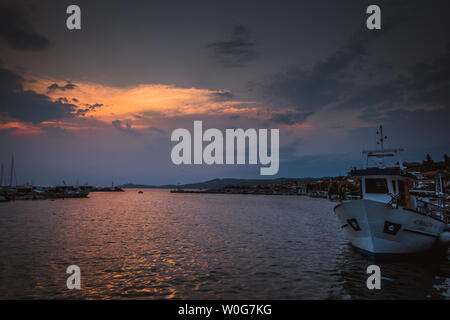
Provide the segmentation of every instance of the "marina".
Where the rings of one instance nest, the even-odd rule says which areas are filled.
[[[65,185],[61,186],[56,186],[44,187],[34,186],[0,187],[0,202],[20,200],[41,200],[52,199],[87,198],[91,192],[123,192],[123,189],[118,187],[97,187],[85,185],[86,186],[68,186]]]
[[[401,161],[400,154],[404,149],[384,149],[384,141],[387,137],[383,133],[383,126],[378,131],[380,149],[363,151],[363,169],[352,169],[347,176],[310,179],[283,179],[272,182],[266,179],[263,184],[241,182],[237,185],[229,184],[220,188],[198,189],[185,189],[179,186],[170,190],[170,194],[190,194],[267,196],[293,196],[326,199],[335,204],[333,210],[341,222],[341,228],[346,234],[352,245],[370,258],[390,258],[395,255],[420,253],[438,246],[447,247],[450,243],[450,216],[448,190],[448,174],[447,167],[443,170],[435,170],[432,176],[425,172],[408,170],[407,166],[420,166],[420,164],[409,164]],[[88,198],[90,194],[97,192],[124,192],[123,188],[115,186],[113,182],[110,187],[96,187],[87,185],[75,186],[66,185],[64,180],[62,186],[41,187],[28,185],[18,187],[13,157],[12,155],[9,182],[9,186],[3,186],[4,174],[4,165],[1,166],[0,193],[0,202],[22,200],[47,200],[81,198]],[[143,191],[138,189],[137,194],[143,195]]]
[[[116,186],[112,183],[111,187],[103,187],[91,186],[87,184],[79,186],[66,185],[65,181],[63,181],[62,185],[50,186],[34,186],[30,184],[20,185],[17,184],[16,170],[14,162],[14,156],[11,156],[11,165],[9,183],[6,187],[3,182],[5,176],[4,169],[4,165],[1,163],[0,180],[0,202],[20,200],[35,200],[81,198],[87,198],[91,192],[123,192],[122,188]]]

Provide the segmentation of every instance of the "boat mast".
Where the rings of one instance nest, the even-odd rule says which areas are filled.
[[[375,133],[380,137],[378,142],[377,140],[377,144],[379,144],[381,148],[382,151],[384,151],[384,142],[387,138],[388,137],[383,134],[383,127],[381,124],[377,132]]]
[[[12,187],[13,182],[14,166],[14,155],[12,154],[11,162],[11,166],[10,177],[9,186]]]
[[[4,186],[3,185],[4,168],[4,167],[3,163],[1,164],[0,175],[0,187]]]

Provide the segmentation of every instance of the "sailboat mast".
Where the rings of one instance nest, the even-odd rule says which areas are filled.
[[[3,185],[4,168],[3,163],[2,162],[0,172],[0,187],[4,186]]]
[[[9,186],[12,186],[13,182],[14,166],[14,155],[12,155],[11,162],[11,166],[10,177]]]

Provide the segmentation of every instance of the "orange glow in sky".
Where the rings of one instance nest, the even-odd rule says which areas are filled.
[[[62,97],[67,98],[69,103],[75,104],[81,109],[85,109],[87,105],[102,104],[103,106],[85,114],[102,121],[109,122],[119,119],[130,118],[141,115],[151,116],[156,115],[164,117],[179,116],[192,114],[227,113],[233,113],[238,110],[243,111],[252,107],[254,102],[231,100],[221,100],[219,95],[224,92],[193,88],[180,88],[169,85],[140,85],[132,87],[118,88],[92,83],[75,83],[76,87],[71,90],[48,90],[50,84],[62,82],[44,79],[34,79],[38,81],[24,83],[25,89],[34,91],[49,96],[54,102]]]
[[[170,85],[156,84],[145,84],[127,87],[115,87],[89,82],[75,82],[73,89],[62,89],[69,82],[52,79],[26,77],[27,81],[23,82],[24,90],[30,90],[47,96],[53,101],[75,105],[76,109],[73,115],[66,119],[59,119],[43,122],[39,124],[23,123],[11,119],[0,124],[0,129],[14,129],[13,134],[31,134],[42,133],[45,128],[57,128],[72,132],[89,129],[94,130],[101,130],[111,128],[115,121],[119,121],[119,126],[124,128],[128,126],[134,130],[146,130],[150,127],[165,127],[167,119],[193,115],[200,117],[210,115],[216,116],[227,115],[238,115],[250,119],[263,121],[270,120],[273,115],[288,113],[294,111],[289,109],[275,110],[268,110],[262,103],[235,99],[233,94],[226,90],[210,90],[194,88],[181,88]],[[290,129],[302,130],[312,128],[309,122],[300,124],[290,125]],[[59,85],[54,89],[48,88],[55,83]]]

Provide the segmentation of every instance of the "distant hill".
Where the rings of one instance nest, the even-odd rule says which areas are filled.
[[[157,188],[172,189],[176,188],[187,189],[219,189],[223,188],[228,185],[237,186],[243,186],[260,185],[278,183],[282,183],[292,181],[301,181],[306,179],[287,178],[267,179],[238,179],[227,178],[223,179],[215,179],[203,182],[194,183],[190,184],[176,185],[172,184],[166,185],[160,185],[158,186],[154,185],[132,184],[133,183],[124,184],[119,187],[124,188]]]

